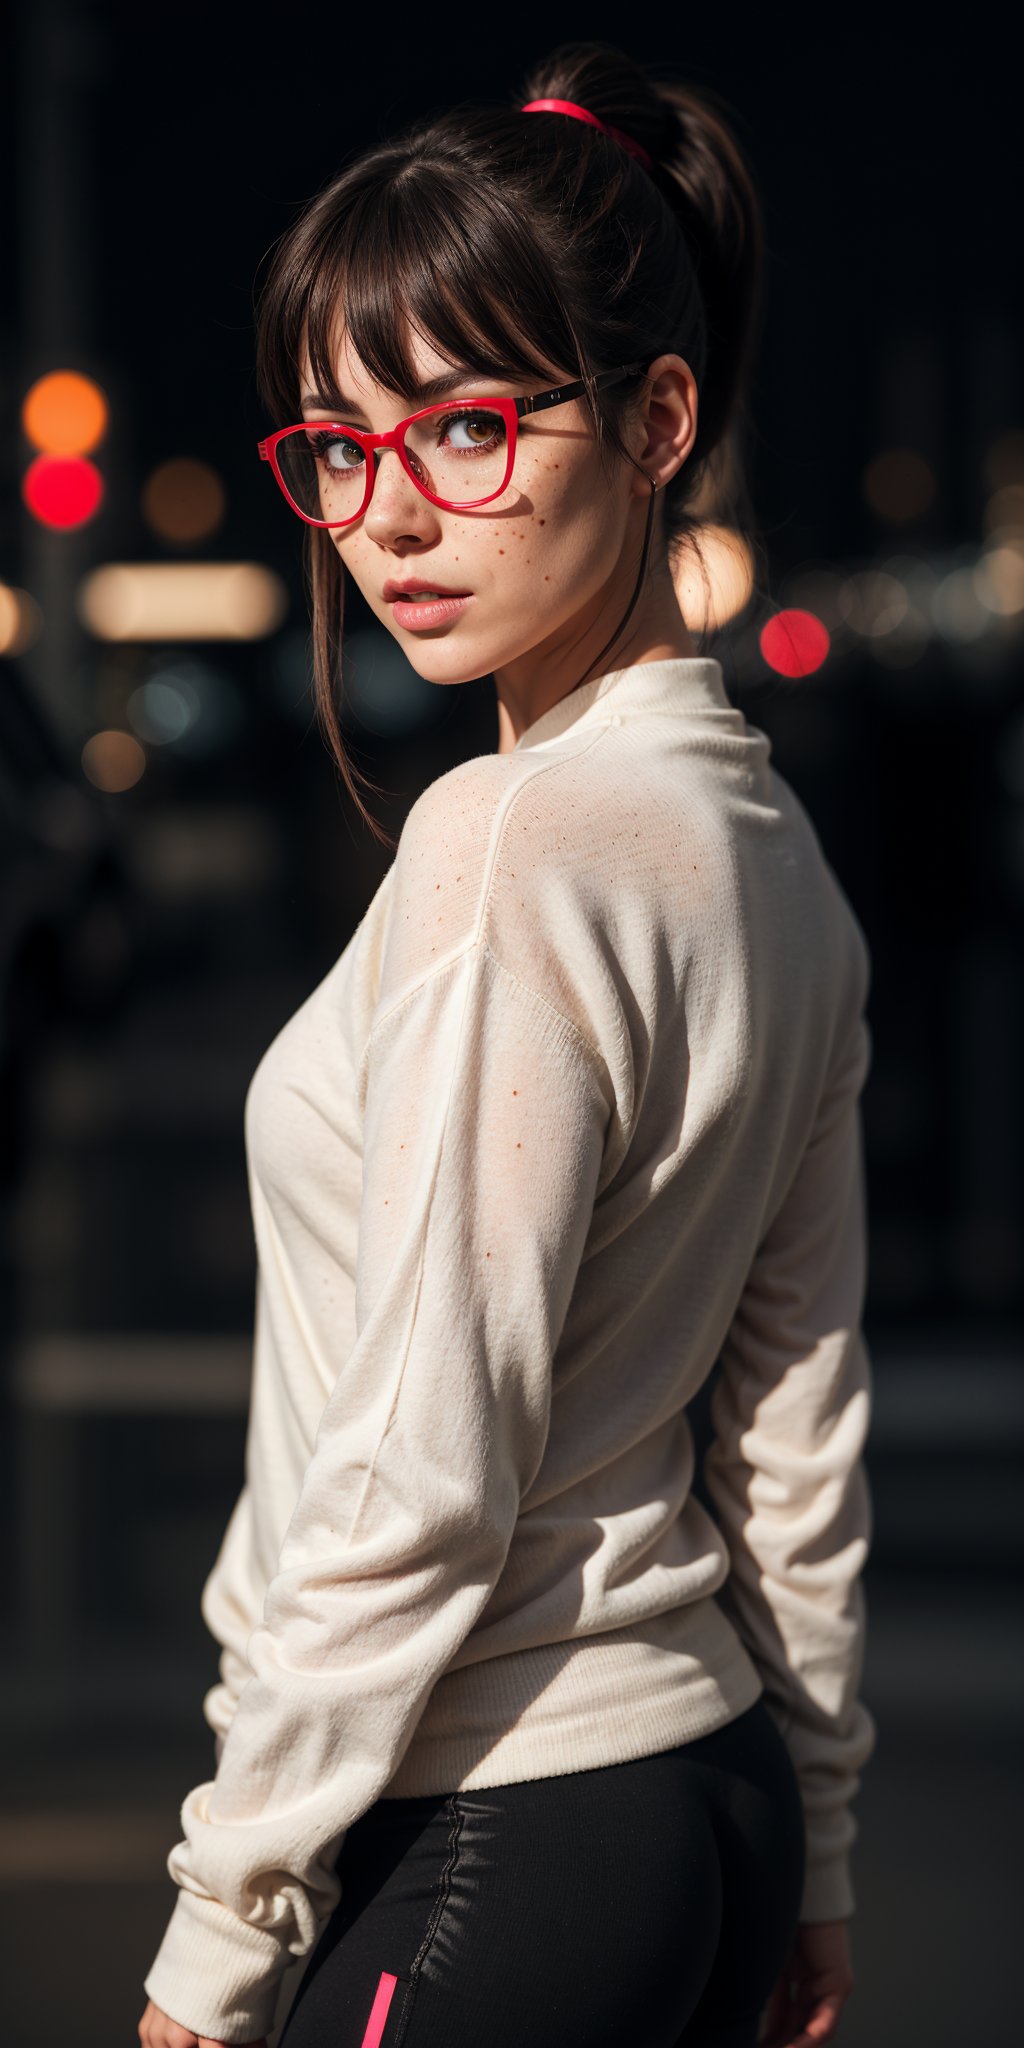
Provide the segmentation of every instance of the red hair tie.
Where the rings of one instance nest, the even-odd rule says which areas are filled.
[[[639,160],[648,172],[653,172],[653,161],[648,151],[631,137],[619,129],[606,123],[590,111],[575,103],[555,98],[545,98],[528,103],[519,110],[523,112],[550,111],[565,114],[585,121],[612,137],[629,153]]]

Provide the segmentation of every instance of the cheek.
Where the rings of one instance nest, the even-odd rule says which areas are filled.
[[[441,535],[432,535],[449,575],[459,568],[471,582],[491,574],[496,595],[504,587],[517,604],[521,602],[520,578],[537,590],[549,585],[564,592],[586,566],[588,584],[598,587],[611,570],[616,556],[614,521],[610,516],[608,480],[595,455],[576,456],[562,447],[532,451],[517,467],[518,500],[511,498],[511,509],[493,517],[482,507],[476,517],[440,514]],[[373,597],[388,570],[376,545],[362,531],[334,541],[343,566],[367,597]]]
[[[533,546],[528,550],[541,568],[545,581],[564,584],[567,575],[595,587],[612,572],[620,543],[607,475],[594,457],[568,460],[561,451],[535,462],[528,484],[524,479],[524,493],[532,507],[529,521],[522,523]],[[519,522],[511,521],[514,532]]]
[[[534,454],[517,469],[520,517],[511,512],[493,521],[477,558],[487,559],[488,544],[506,576],[510,569],[528,568],[530,577],[555,584],[563,580],[566,572],[598,557],[603,569],[610,539],[607,489],[592,459],[575,459],[562,447]],[[476,534],[467,534],[467,546],[476,546]]]

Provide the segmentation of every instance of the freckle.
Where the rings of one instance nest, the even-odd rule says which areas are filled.
[[[546,574],[544,578],[545,582],[546,581],[550,580],[550,575]]]
[[[513,1089],[512,1091],[513,1095],[517,1095],[518,1094],[518,1090],[517,1089]]]
[[[486,1257],[490,1258],[491,1254],[492,1253],[488,1250],[485,1255]]]
[[[505,551],[503,548],[499,548],[498,553],[499,551],[499,554],[503,555]]]
[[[521,1149],[521,1141],[517,1141],[516,1148],[517,1149]]]

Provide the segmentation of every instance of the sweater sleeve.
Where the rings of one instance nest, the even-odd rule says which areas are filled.
[[[850,1804],[875,1743],[875,1722],[858,1694],[863,1661],[866,1605],[861,1575],[872,1533],[871,1497],[862,1455],[871,1415],[871,1368],[861,1326],[866,1263],[866,1208],[860,1090],[870,1062],[870,1029],[861,1014],[821,1101],[812,1136],[790,1188],[759,1249],[728,1337],[709,1411],[713,1434],[704,1464],[705,1481],[731,1555],[732,1573],[717,1597],[736,1625],[763,1681],[765,1702],[792,1755],[804,1804],[807,1855],[800,1918],[804,1923],[849,1917],[855,1909],[848,1854],[857,1832]]]
[[[167,1857],[179,1896],[144,1989],[163,2011],[198,2034],[243,2043],[271,2029],[282,1972],[311,1950],[341,1894],[336,1859],[348,1828],[375,1801],[398,1766],[433,1686],[485,1609],[505,1563],[522,1497],[539,1469],[548,1434],[552,1362],[590,1225],[610,1112],[600,1062],[573,1022],[500,963],[482,938],[437,965],[376,1017],[363,1058],[364,1148],[356,1288],[356,1340],[331,1391],[259,1621],[248,1639],[249,1676],[227,1730],[215,1779],[192,1790],[180,1808],[184,1838]]]
[[[254,1575],[254,1545],[251,1515],[251,1492],[247,1481],[241,1488],[225,1530],[218,1556],[203,1588],[200,1605],[204,1621],[220,1647],[218,1682],[207,1691],[202,1703],[203,1715],[214,1735],[215,1763],[219,1763],[227,1734],[242,1691],[251,1674],[244,1647],[259,1617],[263,1592]]]
[[[287,1393],[280,1381],[274,1361],[274,1346],[265,1341],[264,1322],[268,1313],[266,1272],[257,1266],[254,1339],[244,1458],[244,1479],[222,1537],[221,1546],[201,1591],[201,1615],[219,1648],[219,1679],[204,1695],[201,1711],[214,1736],[215,1766],[219,1764],[230,1725],[243,1690],[252,1673],[248,1657],[248,1640],[260,1620],[278,1549],[268,1511],[279,1500],[282,1434],[287,1429]]]

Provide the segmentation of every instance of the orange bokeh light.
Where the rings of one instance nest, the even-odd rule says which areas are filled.
[[[178,457],[166,460],[151,473],[142,491],[142,509],[147,522],[160,538],[178,545],[194,545],[207,539],[223,523],[226,507],[226,494],[220,478],[210,465],[194,458]]]
[[[24,434],[38,449],[54,455],[83,455],[95,448],[106,432],[109,415],[106,397],[98,385],[90,379],[75,371],[56,371],[43,376],[32,385],[23,402],[21,416]]]
[[[146,757],[144,749],[133,735],[118,729],[106,729],[94,733],[84,744],[81,755],[82,769],[87,778],[97,789],[112,794],[121,793],[133,787],[146,771]]]

